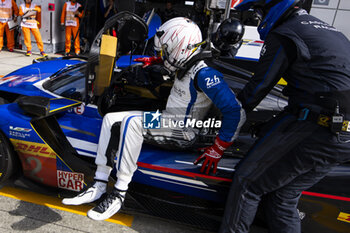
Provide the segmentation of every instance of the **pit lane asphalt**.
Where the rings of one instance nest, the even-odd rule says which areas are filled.
[[[17,180],[15,185],[8,185],[0,190],[0,232],[99,232],[133,233],[135,232],[148,233],[189,233],[193,232],[204,233],[209,231],[203,231],[192,227],[168,220],[129,211],[115,217],[116,221],[94,221],[83,215],[92,206],[83,206],[79,213],[75,208],[66,207],[62,208],[59,204],[61,200],[59,197],[53,198],[52,196],[37,192],[35,189],[31,190],[23,189],[24,184]],[[40,57],[39,54],[34,54],[30,57],[26,57],[24,51],[16,50],[12,53],[4,50],[0,52],[0,78],[15,70],[31,64],[33,59]],[[251,233],[265,233],[267,230],[253,225]],[[49,57],[58,57],[59,55],[49,53]]]

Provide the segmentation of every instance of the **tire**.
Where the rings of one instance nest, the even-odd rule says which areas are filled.
[[[0,185],[2,184],[12,176],[15,172],[18,164],[17,157],[17,156],[14,151],[12,145],[8,139],[3,132],[0,131]]]

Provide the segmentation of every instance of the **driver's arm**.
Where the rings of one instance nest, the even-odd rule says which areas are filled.
[[[222,122],[221,127],[219,131],[219,138],[226,142],[232,142],[236,135],[235,135],[238,128],[244,123],[245,119],[241,119],[241,107],[234,94],[227,84],[223,79],[223,75],[218,71],[210,67],[207,67],[200,70],[197,74],[195,81],[195,85],[209,97],[222,114]]]

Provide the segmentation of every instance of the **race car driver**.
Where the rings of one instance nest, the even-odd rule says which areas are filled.
[[[27,17],[23,17],[21,24],[23,34],[24,38],[24,42],[27,48],[27,51],[26,56],[31,56],[32,54],[31,50],[32,48],[30,34],[31,31],[37,43],[37,45],[42,56],[47,56],[47,55],[44,51],[43,44],[40,32],[38,27],[38,23],[36,19],[36,15],[41,12],[41,8],[36,5],[37,4],[32,3],[32,0],[25,0],[25,3],[21,4],[19,10],[19,15],[21,16],[25,15]]]
[[[61,25],[64,26],[64,24],[66,29],[65,46],[65,55],[69,55],[71,48],[71,40],[73,34],[75,53],[77,55],[81,54],[80,53],[80,47],[79,26],[79,19],[83,17],[83,12],[81,4],[77,3],[77,0],[72,0],[70,1],[65,3],[61,14]]]
[[[128,186],[137,167],[137,162],[144,139],[149,142],[183,149],[191,146],[196,138],[196,129],[189,127],[175,127],[155,129],[146,129],[143,124],[143,112],[125,112],[109,113],[104,116],[98,148],[96,161],[97,167],[94,185],[86,191],[73,198],[64,198],[62,204],[77,205],[92,202],[100,198],[102,194],[106,192],[106,185],[113,165],[113,161],[116,155],[117,181],[112,192],[94,208],[88,211],[87,216],[96,220],[107,219],[119,211],[124,200]],[[204,61],[199,59],[190,66],[183,76],[176,76],[165,110],[161,114],[157,111],[153,116],[154,120],[160,117],[172,121],[203,120],[213,102],[220,110],[223,116],[221,127],[213,145],[207,148],[204,152],[195,162],[204,160],[201,170],[209,173],[210,169],[216,172],[217,164],[224,152],[232,143],[245,119],[245,114],[235,96],[223,79],[223,75],[216,70],[206,65]],[[200,45],[202,41],[202,37],[199,27],[188,18],[178,17],[165,22],[158,30],[155,37],[155,50],[163,54],[164,66],[169,75],[174,75],[178,71],[185,68],[187,63],[192,62],[200,52]],[[118,144],[118,148],[113,148]]]
[[[311,15],[299,7],[300,0],[244,0],[235,8],[242,11],[253,9],[262,21],[257,28],[261,38],[265,43],[261,51],[260,59],[255,74],[237,96],[246,112],[252,111],[278,81],[282,76],[288,83],[283,92],[289,99],[287,108],[279,115],[265,124],[260,130],[259,138],[236,168],[226,205],[220,232],[248,232],[257,210],[260,201],[264,199],[265,219],[269,227],[269,232],[300,233],[301,227],[297,204],[303,190],[308,189],[323,178],[333,167],[350,159],[350,135],[349,131],[350,109],[350,42],[344,35],[335,28]]]
[[[17,21],[18,12],[18,8],[16,2],[13,0],[0,0],[0,51],[2,50],[3,46],[3,41],[4,31],[6,32],[7,42],[8,51],[13,52],[14,50],[15,43],[14,38],[14,32],[13,30],[9,30],[8,22],[12,20]]]

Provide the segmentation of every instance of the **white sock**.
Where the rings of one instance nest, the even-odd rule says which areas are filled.
[[[94,187],[97,187],[100,191],[105,192],[106,192],[107,188],[107,183],[99,181],[96,181],[94,185]]]

